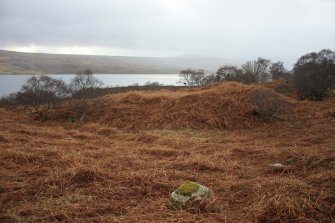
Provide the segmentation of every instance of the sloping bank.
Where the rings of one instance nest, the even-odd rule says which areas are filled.
[[[236,83],[223,83],[205,87],[190,89],[185,89],[174,92],[165,90],[154,92],[132,92],[103,96],[103,104],[99,107],[92,106],[88,115],[87,121],[97,121],[118,128],[151,129],[180,129],[184,128],[203,129],[241,129],[254,127],[268,121],[286,120],[290,118],[291,110],[294,104],[294,101],[268,88],[257,85],[247,85]]]

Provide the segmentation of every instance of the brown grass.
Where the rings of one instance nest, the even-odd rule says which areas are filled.
[[[109,95],[103,97],[101,106],[96,106],[94,100],[91,104],[89,114],[86,121],[97,123],[107,124],[112,127],[136,131],[140,129],[204,129],[208,130],[213,129],[243,129],[263,125],[264,121],[275,121],[278,119],[289,119],[288,115],[291,111],[294,104],[293,100],[277,93],[270,89],[261,86],[251,85],[245,85],[238,83],[225,83],[194,89],[186,89],[175,92],[166,90],[162,90],[157,92],[140,91]],[[50,116],[51,119],[59,121],[67,121],[70,116],[76,116],[66,107]]]
[[[334,101],[318,102],[298,102],[258,86],[245,86],[237,84],[229,84],[175,92],[140,92],[106,96],[104,107],[92,114],[85,124],[63,122],[58,119],[45,122],[34,121],[17,112],[0,110],[0,222],[334,222],[335,217],[335,152]],[[196,181],[213,189],[215,197],[206,204],[182,210],[173,210],[169,204],[169,194],[185,180]],[[257,109],[264,109],[277,116],[278,112],[285,117],[288,110],[290,118],[268,120],[252,113]],[[268,171],[267,163],[289,162],[287,170],[280,172]],[[272,106],[262,108],[250,98],[260,92],[262,100],[275,101]]]

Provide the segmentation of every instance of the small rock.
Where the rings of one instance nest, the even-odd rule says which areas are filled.
[[[271,171],[272,170],[279,170],[277,171],[281,170],[279,171],[286,169],[287,167],[287,166],[280,163],[276,163],[274,164],[268,164],[268,165]]]
[[[185,208],[190,201],[196,201],[200,203],[208,198],[212,195],[212,191],[208,188],[195,182],[189,181],[187,180],[180,185],[178,189],[171,193],[170,200],[171,203],[173,207],[178,208]]]

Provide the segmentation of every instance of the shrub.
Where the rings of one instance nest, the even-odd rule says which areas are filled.
[[[294,85],[298,92],[299,99],[322,100],[326,96],[327,92],[330,87],[334,86],[335,80],[335,52],[325,49],[317,53],[313,52],[305,55],[300,58],[294,66]]]
[[[248,102],[254,105],[254,110],[253,108],[252,114],[260,117],[266,120],[278,119],[281,120],[288,119],[292,105],[289,101],[284,98],[271,90],[267,90],[259,89],[260,90],[255,90],[250,93],[248,100]]]
[[[243,71],[237,67],[236,66],[232,66],[226,65],[227,66],[220,67],[214,76],[214,80],[215,82],[226,81],[232,81],[243,82]]]

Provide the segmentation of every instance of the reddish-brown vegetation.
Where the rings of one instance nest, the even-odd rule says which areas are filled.
[[[236,83],[228,83],[224,84],[218,84],[195,89],[186,89],[175,92],[165,90],[153,92],[147,91],[108,95],[104,97],[98,102],[92,101],[86,120],[91,122],[107,124],[113,127],[125,129],[183,129],[187,128],[196,129],[243,129],[258,126],[263,124],[264,120],[283,119],[289,119],[291,111],[294,106],[294,100],[279,94],[271,89],[253,85],[247,85]],[[50,118],[54,120],[66,121],[72,112],[65,107],[54,114]],[[100,106],[94,105],[100,102]]]
[[[298,102],[261,86],[247,86],[233,83],[173,92],[167,91],[126,93],[104,96],[102,106],[91,106],[85,124],[67,122],[67,116],[71,114],[65,107],[56,112],[45,122],[35,121],[17,111],[0,110],[0,222],[279,222],[335,222],[335,101],[317,102]],[[207,186],[214,191],[215,198],[212,204],[198,209],[175,210],[169,207],[169,195],[183,180],[192,180]],[[288,168],[281,172],[268,171],[267,163],[286,163]]]

